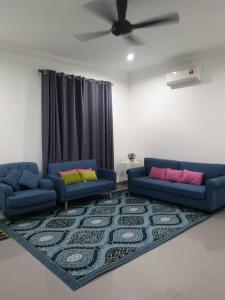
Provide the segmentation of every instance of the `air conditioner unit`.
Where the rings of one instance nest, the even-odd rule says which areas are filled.
[[[180,71],[175,71],[171,73],[167,74],[167,79],[166,77],[167,83],[167,85],[173,89],[178,88],[185,86],[193,85],[194,84],[201,81],[201,68],[199,67],[195,67],[197,68],[191,68]]]

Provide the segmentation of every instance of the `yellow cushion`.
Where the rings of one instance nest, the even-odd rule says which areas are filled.
[[[66,174],[63,176],[62,177],[65,185],[71,185],[69,184],[79,183],[81,182],[81,178],[79,173],[69,173],[67,174]]]
[[[82,172],[78,173],[80,174],[81,181],[85,182],[88,181],[93,181],[98,179],[95,171],[84,171],[86,172]]]

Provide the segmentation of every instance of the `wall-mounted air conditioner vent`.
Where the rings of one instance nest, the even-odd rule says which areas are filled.
[[[167,85],[169,86],[173,89],[191,85],[196,84],[196,83],[201,81],[201,68],[197,67],[195,68],[191,68],[180,71],[178,71],[167,74],[167,79],[166,77]]]

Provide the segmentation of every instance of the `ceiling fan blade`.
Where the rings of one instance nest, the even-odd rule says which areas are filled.
[[[124,21],[126,19],[127,5],[127,0],[117,0],[116,4],[117,4],[118,17],[119,21]]]
[[[84,7],[85,8],[102,19],[103,19],[109,23],[112,24],[116,21],[115,20],[114,9],[111,2],[104,0],[96,0],[87,3],[83,5]]]
[[[128,36],[124,36],[124,38],[126,41],[127,42],[131,45],[136,46],[143,46],[145,44],[140,38],[133,34],[129,34]]]
[[[148,27],[154,26],[165,25],[179,22],[179,16],[177,12],[174,12],[169,14],[157,17],[138,23],[132,25],[132,29],[136,29]]]
[[[104,31],[95,32],[87,33],[75,34],[74,37],[79,40],[83,42],[90,41],[94,39],[100,38],[107,35],[111,33],[111,30],[106,30]]]

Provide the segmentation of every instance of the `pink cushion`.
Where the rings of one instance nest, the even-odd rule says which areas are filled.
[[[93,171],[93,170],[89,168],[90,169],[75,169],[76,171],[80,173],[80,172],[84,173],[82,172],[88,172]]]
[[[149,177],[155,179],[164,180],[165,178],[166,172],[166,168],[162,168],[152,167],[150,172]]]
[[[64,177],[62,176],[69,174],[76,172],[74,170],[70,170],[68,171],[64,171],[58,172],[58,174],[60,177]]]
[[[62,176],[73,173],[85,172],[92,171],[92,169],[71,169],[73,170],[63,171],[62,171],[58,173],[60,177],[64,177]]]
[[[178,170],[167,168],[165,179],[165,180],[175,182],[181,183],[182,181],[183,174],[183,170]]]
[[[195,172],[187,170],[185,170],[183,171],[182,182],[184,183],[196,185],[201,185],[203,179],[204,173],[200,172]]]

